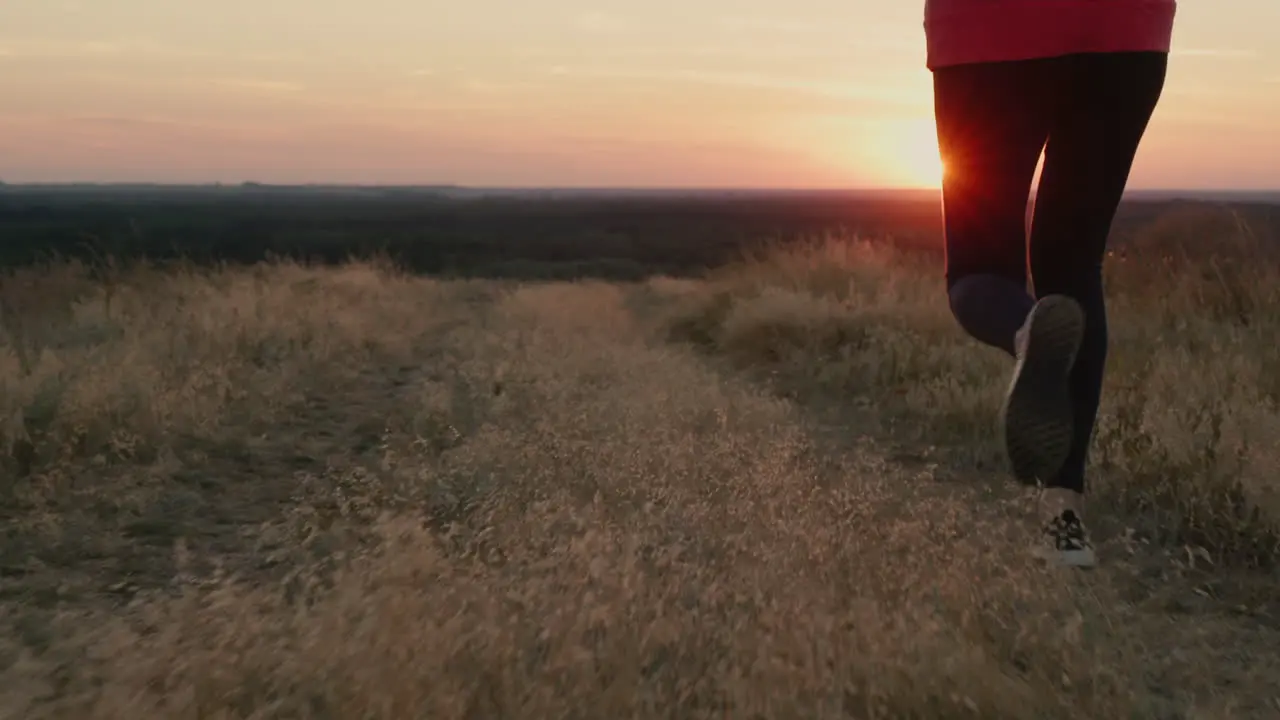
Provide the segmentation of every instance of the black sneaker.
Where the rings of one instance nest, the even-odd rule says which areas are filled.
[[[1015,478],[1025,485],[1037,485],[1051,480],[1065,462],[1073,440],[1074,421],[1069,385],[1069,378],[1084,332],[1084,313],[1075,299],[1059,295],[1052,295],[1041,299],[1034,306],[1017,337],[1017,362],[1001,413],[1005,445]]]
[[[1047,562],[1066,567],[1093,568],[1096,564],[1096,556],[1087,531],[1078,514],[1074,510],[1067,509],[1051,519],[1044,527],[1042,541],[1036,548],[1036,555]]]

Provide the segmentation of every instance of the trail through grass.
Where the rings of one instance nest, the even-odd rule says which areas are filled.
[[[840,718],[1269,717],[1280,709],[1274,690],[1280,632],[1266,604],[1276,579],[1263,570],[1204,569],[1179,559],[1182,533],[1199,528],[1211,558],[1264,557],[1271,515],[1215,515],[1226,488],[1273,487],[1233,465],[1201,467],[1160,498],[1140,473],[1150,448],[1186,441],[1157,425],[1141,425],[1151,444],[1131,448],[1114,438],[1107,472],[1140,479],[1099,490],[1117,524],[1154,528],[1108,538],[1107,567],[1095,574],[1063,573],[1036,566],[1025,551],[1036,521],[1028,498],[1005,485],[988,433],[1003,366],[951,333],[922,269],[849,245],[772,259],[702,283],[655,281],[639,285],[450,283],[410,278],[374,264],[315,270],[286,264],[243,270],[124,273],[110,295],[72,266],[8,280],[60,289],[10,303],[23,318],[22,352],[0,353],[0,437],[9,450],[0,491],[0,624],[0,717],[621,718]],[[1167,537],[1153,531],[1190,508],[1214,512]],[[1259,436],[1262,414],[1236,418]]]

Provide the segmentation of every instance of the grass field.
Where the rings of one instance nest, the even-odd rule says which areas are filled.
[[[1036,527],[1034,500],[1006,480],[993,423],[1010,362],[962,336],[947,313],[938,266],[881,245],[838,239],[759,255],[700,280],[655,279],[631,284],[430,280],[372,262],[317,269],[282,262],[245,269],[135,268],[93,273],[73,264],[16,271],[4,280],[6,344],[0,354],[0,717],[11,718],[1266,718],[1280,715],[1280,342],[1280,276],[1252,263],[1201,265],[1194,274],[1138,262],[1111,264],[1113,353],[1094,459],[1091,517],[1103,566],[1087,573],[1039,568],[1025,552]]]

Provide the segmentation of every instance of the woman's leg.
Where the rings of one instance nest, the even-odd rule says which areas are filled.
[[[989,63],[940,68],[933,73],[935,114],[939,148],[946,170],[942,186],[944,218],[947,286],[951,309],[962,328],[977,340],[1015,355],[1015,336],[1034,304],[1027,290],[1027,260],[1026,217],[1028,196],[1036,167],[1049,134],[1052,106],[1049,80],[1056,64],[1052,59],[1017,62]]]
[[[1087,456],[1100,400],[1108,338],[1101,270],[1108,236],[1138,148],[1163,89],[1168,56],[1158,53],[1073,55],[1061,88],[1062,96],[1050,123],[1043,170],[1036,199],[1030,242],[1032,282],[1037,296],[1065,295],[1075,299],[1084,310],[1085,328],[1069,381],[1075,424],[1070,452],[1059,473],[1045,485],[1083,495]]]
[[[1083,327],[1082,311],[1071,298],[1055,297],[1035,303],[1027,291],[1026,211],[1031,182],[1060,100],[1063,71],[1070,64],[1061,58],[1017,62],[969,65],[935,72],[935,100],[940,149],[947,169],[943,184],[948,286],[951,309],[961,326],[973,337],[1017,357],[1018,361],[1002,412],[1003,439],[1015,478],[1027,484],[1037,484],[1057,475],[1070,450],[1074,425],[1068,379]]]

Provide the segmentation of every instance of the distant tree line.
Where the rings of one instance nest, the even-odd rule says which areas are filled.
[[[652,273],[695,274],[730,260],[751,247],[836,233],[880,238],[928,252],[941,252],[942,218],[937,198],[870,198],[832,193],[751,198],[611,197],[529,198],[489,197],[456,199],[445,194],[305,191],[277,192],[252,187],[234,192],[139,190],[32,191],[0,193],[0,266],[23,265],[60,257],[166,260],[180,259],[202,263],[253,263],[276,255],[323,263],[376,255],[388,256],[412,270],[424,273],[505,277],[560,277],[597,276],[632,280]],[[1182,253],[1222,248],[1247,231],[1262,245],[1276,245],[1277,207],[1262,204],[1234,206],[1166,201],[1127,203],[1116,222],[1116,246],[1139,248],[1154,242]]]

